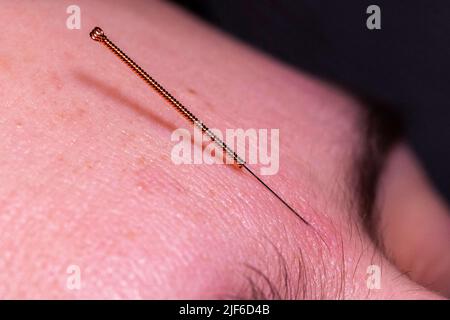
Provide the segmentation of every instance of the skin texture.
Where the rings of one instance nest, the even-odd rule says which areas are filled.
[[[383,218],[391,211],[402,213],[406,200],[393,195],[379,200],[381,220],[393,228],[379,235],[390,250],[388,256],[376,247],[361,225],[351,179],[362,142],[359,126],[364,107],[345,93],[288,67],[198,21],[176,7],[158,2],[122,1],[113,2],[78,1],[82,16],[82,30],[68,30],[65,26],[67,2],[30,1],[1,3],[0,93],[0,298],[246,298],[259,297],[296,299],[438,298],[430,289],[443,290],[428,284],[431,276],[418,273],[404,274],[406,268],[414,269],[415,256],[396,244],[402,240],[392,238],[397,225]],[[231,166],[205,165],[175,165],[170,161],[171,133],[178,128],[192,128],[158,96],[153,93],[112,54],[89,38],[88,33],[97,24],[108,36],[206,123],[215,128],[280,128],[280,169],[277,175],[262,177],[309,221],[313,227],[305,226],[248,174]],[[380,266],[382,273],[381,289],[369,290],[366,285],[369,265]],[[67,267],[78,265],[81,271],[81,290],[67,289]],[[392,174],[383,180],[379,193],[396,194]],[[397,167],[415,157],[402,145],[397,152]],[[413,165],[410,172],[396,172],[395,181],[404,181],[404,176],[421,169]],[[436,196],[428,184],[421,183],[431,202]],[[438,277],[449,279],[445,267]]]

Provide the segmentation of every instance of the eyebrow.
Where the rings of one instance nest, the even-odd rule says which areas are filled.
[[[375,206],[378,184],[387,158],[394,145],[403,137],[403,124],[399,116],[385,103],[372,97],[360,96],[359,99],[366,108],[362,109],[361,115],[360,128],[362,136],[362,141],[361,145],[363,152],[355,160],[356,169],[354,172],[354,190],[358,205],[359,212],[366,230],[375,242],[379,245],[378,240],[376,236],[378,215]]]

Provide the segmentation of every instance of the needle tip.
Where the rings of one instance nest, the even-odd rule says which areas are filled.
[[[103,42],[104,34],[104,33],[102,29],[98,27],[96,27],[90,32],[90,36],[93,40],[101,42],[102,40]]]

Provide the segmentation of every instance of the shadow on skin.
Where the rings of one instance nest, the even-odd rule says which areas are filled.
[[[171,132],[179,128],[173,125],[174,124],[162,118],[146,108],[141,104],[129,97],[123,94],[112,86],[86,72],[74,71],[74,75],[76,79],[91,89],[93,88],[107,97],[112,98],[122,105],[129,108],[138,115],[144,117],[153,122],[156,122]],[[203,152],[208,145],[212,142],[210,140],[204,139],[203,143],[194,140],[193,135],[191,137],[191,144],[201,148]],[[221,153],[215,152],[214,157],[218,160],[226,161],[226,156],[224,151],[223,157],[219,157]],[[237,171],[241,171],[242,170],[233,164],[229,166]]]
[[[125,107],[127,107],[133,111],[138,115],[146,118],[153,122],[156,122],[166,129],[171,132],[178,128],[174,124],[162,118],[146,108],[141,104],[129,97],[123,94],[114,87],[109,85],[105,82],[85,72],[75,71],[74,74],[76,79],[85,85],[90,88],[94,87],[97,91],[109,98],[112,98]]]

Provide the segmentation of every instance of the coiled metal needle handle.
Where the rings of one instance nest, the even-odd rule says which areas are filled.
[[[224,151],[227,155],[231,157],[238,166],[242,167],[246,162],[238,156],[227,144],[218,137],[205,125],[192,113],[157,82],[110,40],[106,36],[101,28],[95,27],[90,33],[90,38],[103,44],[109,49],[126,64],[141,78],[160,95],[185,118],[197,127]]]

